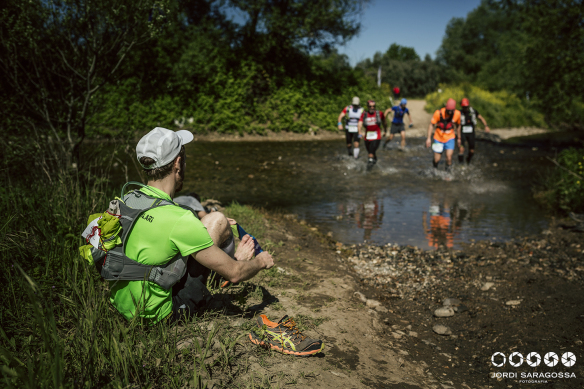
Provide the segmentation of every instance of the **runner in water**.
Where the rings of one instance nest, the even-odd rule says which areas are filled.
[[[462,109],[461,120],[462,131],[461,132],[462,138],[459,144],[459,150],[458,159],[460,163],[463,163],[465,150],[464,146],[465,142],[468,143],[469,151],[466,160],[469,165],[475,152],[475,132],[477,121],[477,119],[481,120],[485,128],[485,132],[489,134],[490,130],[485,119],[472,107],[471,107],[467,98],[462,98],[461,105]]]
[[[405,141],[405,125],[403,119],[405,114],[407,114],[409,118],[410,123],[409,127],[413,127],[413,124],[409,110],[406,106],[408,101],[404,98],[402,98],[400,103],[401,104],[390,108],[385,111],[385,116],[389,118],[389,113],[393,111],[393,118],[389,136],[385,142],[384,147],[391,141],[393,140],[395,134],[399,133],[401,137],[401,141],[400,150],[404,151],[406,142]]]
[[[377,160],[376,151],[380,144],[382,136],[380,132],[382,127],[385,135],[387,131],[385,124],[385,118],[384,113],[376,109],[376,105],[375,101],[369,100],[368,103],[368,111],[364,112],[363,113],[359,121],[359,134],[365,139],[365,143],[368,153],[368,159],[367,170],[370,170],[375,164]]]
[[[342,121],[343,117],[347,117],[346,124],[346,138],[348,153],[349,156],[354,156],[354,158],[358,158],[359,154],[359,136],[358,123],[364,110],[360,106],[360,101],[359,97],[353,97],[352,101],[352,105],[345,107],[338,117],[338,129],[343,130]]]
[[[454,152],[455,140],[457,134],[459,148],[461,143],[460,130],[460,120],[461,115],[460,111],[456,110],[456,103],[454,99],[450,98],[444,108],[435,111],[428,129],[426,144],[427,148],[431,146],[434,152],[433,165],[436,169],[441,158],[441,154],[446,150],[446,170],[450,172],[452,164],[452,157]],[[432,141],[432,133],[434,135]]]
[[[399,101],[401,92],[399,86],[398,88],[397,86],[392,89],[393,95],[394,98],[396,102]],[[393,99],[390,98],[393,107],[393,104],[394,106]]]

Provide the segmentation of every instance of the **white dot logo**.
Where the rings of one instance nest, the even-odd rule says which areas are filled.
[[[549,352],[545,354],[544,359],[544,363],[549,367],[554,367],[559,361],[559,359],[556,353],[552,352]]]
[[[514,367],[518,367],[522,365],[524,361],[524,359],[521,353],[517,352],[513,352],[509,357],[509,363]]]
[[[571,352],[567,352],[563,354],[561,358],[562,364],[567,367],[572,367],[576,362],[576,356]]]
[[[501,367],[505,364],[506,360],[506,358],[504,354],[500,352],[497,352],[493,354],[491,358],[491,363],[492,361],[493,366],[497,367]],[[500,355],[503,358],[501,363],[496,363],[495,361],[495,357]]]
[[[527,355],[526,360],[527,364],[532,367],[538,367],[541,362],[541,358],[539,354],[535,352],[532,352]]]

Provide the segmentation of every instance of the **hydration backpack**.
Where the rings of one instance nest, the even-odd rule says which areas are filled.
[[[379,110],[375,110],[376,122],[376,123],[380,128],[380,129],[382,128],[382,124],[380,116],[380,112]],[[368,115],[370,115],[368,111],[365,111],[365,115],[364,119],[366,119]]]
[[[453,116],[448,119],[445,119],[442,114],[442,110],[439,111],[440,115],[440,120],[437,124],[437,127],[441,130],[445,132],[450,132],[453,128]]]
[[[86,240],[87,244],[79,248],[81,256],[89,262],[94,264],[104,279],[108,281],[151,281],[168,290],[186,273],[186,259],[178,254],[164,265],[148,265],[142,264],[126,256],[125,251],[126,244],[130,233],[137,220],[147,211],[162,206],[180,206],[173,202],[152,197],[138,191],[132,191],[124,196],[124,190],[128,185],[133,184],[144,187],[146,185],[136,182],[127,182],[122,189],[121,196],[111,201],[107,211],[101,214],[94,214],[89,217],[88,224],[82,235]]]

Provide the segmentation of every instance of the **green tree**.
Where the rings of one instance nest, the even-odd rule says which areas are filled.
[[[386,53],[385,56],[391,60],[402,61],[419,61],[420,59],[419,55],[416,53],[415,48],[402,46],[395,43],[391,44]]]
[[[238,34],[241,52],[261,64],[270,75],[293,76],[303,72],[309,67],[306,54],[326,50],[355,36],[360,30],[359,16],[366,1],[354,0],[230,0],[229,4],[237,10],[245,15],[245,20],[238,30]]]
[[[546,115],[547,119],[555,125],[561,124],[584,127],[584,110],[582,106],[584,93],[584,78],[582,74],[584,67],[584,3],[580,0],[540,0],[536,1],[514,1],[510,8],[517,9],[521,12],[523,22],[521,26],[525,32],[530,37],[523,52],[521,69],[524,75],[525,89]]]
[[[27,125],[30,132],[45,137],[44,148],[52,151],[52,163],[45,159],[46,168],[67,169],[73,158],[78,157],[79,147],[84,138],[87,119],[92,113],[92,100],[97,91],[118,77],[123,63],[133,48],[151,38],[164,21],[167,0],[51,0],[26,2],[15,0],[8,0],[0,10],[0,70],[3,82],[2,96],[11,103],[5,105],[17,111],[8,112],[3,108],[4,114],[10,117],[18,116]],[[27,132],[27,128],[19,128],[19,133]]]

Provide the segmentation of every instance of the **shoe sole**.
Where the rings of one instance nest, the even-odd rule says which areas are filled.
[[[323,342],[320,348],[321,349],[304,352],[297,352],[289,350],[267,342],[265,342],[252,335],[250,332],[249,337],[251,342],[257,345],[275,350],[284,354],[286,354],[303,357],[307,357],[323,351],[325,346]]]

